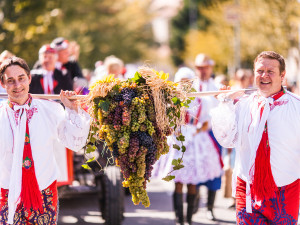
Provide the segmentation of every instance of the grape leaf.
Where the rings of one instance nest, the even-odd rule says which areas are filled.
[[[172,100],[175,106],[176,105],[177,105],[181,103],[180,99],[176,97],[173,97]]]
[[[169,175],[163,178],[161,179],[165,181],[170,181],[174,179],[176,177],[172,175]]]
[[[172,165],[176,166],[176,165],[180,164],[179,163],[177,159],[173,159],[172,161]]]
[[[183,166],[185,165],[179,164],[175,166],[174,165],[173,170],[180,170],[180,169],[185,167]]]
[[[174,144],[173,143],[173,148],[178,149],[176,150],[180,150],[180,147],[178,145]]]
[[[186,151],[186,147],[183,145],[182,147],[181,145],[182,152],[185,152]]]
[[[131,78],[132,81],[138,84],[143,83],[145,83],[145,79],[137,72],[136,72],[133,78]]]
[[[106,112],[109,110],[109,105],[110,105],[109,101],[100,100],[99,105],[98,103],[99,108],[100,108]]]

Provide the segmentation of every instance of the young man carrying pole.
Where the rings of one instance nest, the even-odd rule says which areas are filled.
[[[23,59],[16,57],[12,57],[5,60],[0,67],[0,78],[2,87],[6,89],[8,96],[8,102],[3,102],[0,106],[0,121],[1,125],[0,134],[0,152],[1,156],[0,163],[0,185],[1,189],[0,212],[0,224],[57,224],[57,199],[58,201],[56,182],[58,175],[58,170],[54,156],[54,141],[58,140],[67,147],[76,151],[80,149],[85,145],[89,130],[89,115],[77,106],[75,102],[68,99],[76,93],[69,91],[62,91],[60,95],[61,101],[64,105],[66,110],[58,103],[46,100],[33,99],[28,92],[31,79],[30,71],[27,64]]]

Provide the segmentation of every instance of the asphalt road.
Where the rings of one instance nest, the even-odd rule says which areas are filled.
[[[147,188],[151,203],[150,208],[144,208],[142,205],[134,206],[131,200],[131,196],[125,196],[125,212],[124,214],[125,218],[122,225],[175,225],[175,217],[172,208],[172,200],[171,196],[173,191],[173,182],[166,182],[159,180],[153,180],[149,183]],[[92,195],[85,195],[79,198],[63,199],[60,200],[59,217],[58,225],[69,225],[73,224],[80,225],[104,224],[104,221],[101,217],[96,196]],[[217,193],[215,208],[215,215],[219,221],[213,221],[207,220],[205,215],[206,211],[205,206],[207,196],[206,195],[206,187],[201,187],[200,191],[201,195],[201,198],[198,211],[193,217],[194,225],[218,224],[220,225],[235,224],[235,211],[227,208],[231,205],[232,200],[223,198],[223,194],[221,190]]]

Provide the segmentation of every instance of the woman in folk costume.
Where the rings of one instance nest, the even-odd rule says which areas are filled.
[[[196,142],[202,149],[200,161],[202,166],[199,172],[202,174],[202,178],[197,187],[197,198],[196,203],[198,206],[199,196],[199,186],[204,185],[208,188],[207,211],[206,217],[211,220],[215,220],[215,217],[213,211],[216,194],[217,190],[221,189],[221,177],[223,173],[223,164],[221,151],[221,147],[214,137],[211,127],[211,119],[209,115],[211,110],[218,105],[218,101],[213,97],[208,97],[199,99],[197,99],[199,107],[198,108],[198,120],[205,121],[200,123],[202,129],[200,133],[195,138]],[[212,77],[213,73],[214,62],[208,55],[201,53],[196,56],[195,61],[195,66],[197,75],[197,79],[195,80],[194,85],[195,89],[200,92],[205,91],[214,91],[218,90],[216,86]]]
[[[199,99],[194,100],[190,105],[186,117],[186,125],[181,127],[181,131],[185,138],[184,146],[186,146],[186,150],[184,154],[183,161],[184,168],[171,173],[175,176],[175,191],[173,195],[173,201],[177,224],[184,224],[183,201],[183,185],[187,185],[187,205],[186,220],[188,224],[192,224],[192,215],[198,210],[198,204],[196,204],[197,184],[201,182],[205,182],[221,175],[222,171],[221,167],[215,166],[219,159],[216,151],[211,154],[205,153],[207,148],[214,149],[214,145],[212,141],[206,141],[208,138],[206,134],[208,132],[202,132],[207,126],[202,126],[209,118],[208,111],[210,103],[211,105],[210,99],[207,98],[202,100],[199,106]],[[180,158],[182,153],[171,147],[174,144],[181,145],[176,141],[174,136],[168,138],[168,143],[170,146],[170,150],[167,156],[162,156],[155,166],[153,173],[154,176],[163,177],[172,170],[172,160]],[[177,82],[195,78],[195,73],[190,69],[186,67],[181,67],[175,75],[174,81]],[[206,143],[203,146],[201,141],[196,141],[198,137]],[[203,167],[215,167],[206,171]]]
[[[300,98],[282,88],[282,82],[286,74],[284,58],[277,53],[271,51],[267,51],[259,54],[254,61],[255,84],[259,90],[248,96],[244,96],[235,105],[233,100],[242,95],[237,92],[219,95],[218,98],[222,101],[216,109],[212,113],[212,122],[214,132],[217,138],[224,147],[236,147],[236,157],[233,181],[233,194],[236,198],[236,208],[237,224],[297,224],[299,211],[300,175],[300,144],[299,146],[300,134],[298,131],[300,126]]]
[[[58,176],[58,170],[54,156],[54,148],[53,144],[57,139],[69,148],[75,151],[81,149],[85,145],[89,130],[89,115],[77,106],[75,102],[68,100],[67,96],[72,96],[75,92],[61,91],[61,100],[66,108],[65,111],[62,106],[58,103],[50,101],[33,99],[28,93],[31,80],[30,71],[26,63],[23,59],[16,57],[12,57],[5,60],[0,67],[0,74],[1,84],[6,90],[8,94],[8,102],[3,102],[0,106],[0,119],[2,128],[0,131],[0,153],[2,156],[0,160],[0,168],[1,172],[0,177],[1,196],[0,207],[0,224],[56,224],[57,218],[57,204],[58,198],[57,193],[56,180]]]

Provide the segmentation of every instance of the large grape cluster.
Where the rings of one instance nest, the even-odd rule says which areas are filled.
[[[94,112],[99,123],[98,136],[106,141],[108,148],[111,150],[117,164],[120,168],[124,178],[123,186],[128,187],[132,195],[132,199],[135,204],[141,203],[148,208],[150,204],[146,190],[146,185],[150,178],[153,169],[153,165],[160,155],[167,152],[166,149],[167,144],[165,135],[158,127],[156,123],[156,117],[153,100],[151,94],[138,86],[133,82],[127,81],[118,86],[117,91],[111,92],[110,97],[108,101],[109,105],[108,110],[100,107],[97,103],[101,100],[107,100],[103,98],[95,102],[95,106]]]
[[[137,95],[136,91],[135,89],[127,88],[123,88],[121,91],[121,95],[123,99],[125,105],[127,105],[127,106],[131,104],[132,99],[136,97]]]

